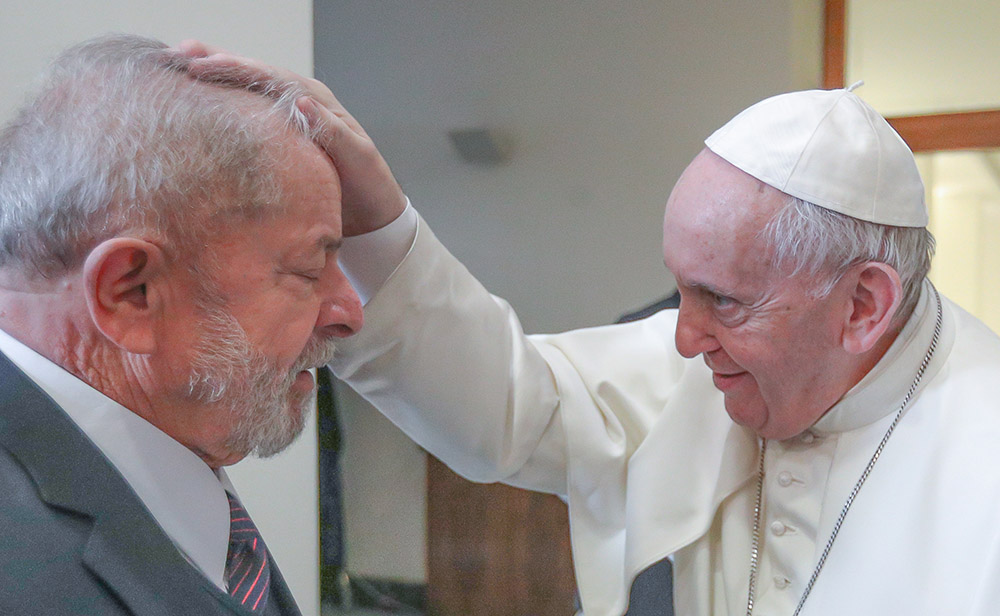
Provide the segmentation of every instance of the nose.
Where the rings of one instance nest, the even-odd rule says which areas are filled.
[[[321,305],[316,327],[321,328],[331,335],[342,338],[351,336],[358,332],[363,325],[363,310],[361,300],[348,280],[339,267],[335,267],[335,273],[333,273]]]
[[[682,295],[675,334],[675,346],[681,355],[688,358],[693,358],[700,354],[710,352],[720,347],[711,330],[710,316],[706,308],[690,300],[685,300]]]

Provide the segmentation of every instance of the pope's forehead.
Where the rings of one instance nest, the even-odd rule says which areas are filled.
[[[688,232],[704,230],[746,236],[758,233],[789,200],[787,195],[742,171],[706,149],[698,155],[681,176],[672,192],[666,208],[664,223],[666,232],[674,228]]]
[[[766,226],[788,202],[789,196],[738,169],[706,149],[695,159],[679,180],[669,200],[664,221],[663,261],[681,283],[699,285],[725,292],[752,287],[756,289],[767,287],[780,277],[771,258],[771,252],[763,233]]]

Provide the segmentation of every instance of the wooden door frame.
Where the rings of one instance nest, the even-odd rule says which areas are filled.
[[[1000,147],[1000,108],[980,111],[893,117],[887,119],[914,152],[995,148]],[[846,34],[846,22],[847,0],[825,0],[824,17],[823,88],[842,88],[845,84]]]

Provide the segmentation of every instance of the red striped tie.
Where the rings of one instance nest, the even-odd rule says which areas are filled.
[[[262,612],[267,604],[269,590],[270,572],[269,561],[266,548],[260,534],[247,513],[236,497],[227,492],[231,513],[231,526],[225,578],[230,594],[246,607],[255,612]]]

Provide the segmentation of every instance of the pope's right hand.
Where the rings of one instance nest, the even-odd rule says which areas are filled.
[[[297,85],[307,93],[295,102],[318,132],[315,141],[331,158],[339,174],[342,188],[342,215],[344,236],[351,236],[373,231],[393,221],[405,208],[406,198],[386,162],[362,127],[340,103],[328,88],[318,80],[303,77],[293,72],[230,53],[197,41],[187,40],[178,45],[178,51],[190,60],[187,71],[196,78],[262,92],[282,92],[290,82]]]

